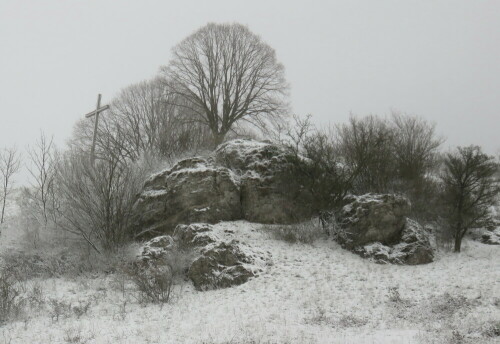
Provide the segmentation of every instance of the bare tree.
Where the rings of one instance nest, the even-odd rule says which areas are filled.
[[[120,133],[129,154],[135,158],[145,152],[154,153],[164,157],[169,157],[179,152],[191,150],[206,146],[210,138],[210,131],[207,126],[194,120],[193,115],[187,107],[174,105],[182,100],[172,100],[176,96],[166,91],[165,84],[157,78],[150,81],[146,81],[132,85],[124,89],[113,102],[109,119],[119,127],[114,131]]]
[[[164,84],[157,79],[134,84],[122,90],[118,96],[112,101],[110,109],[100,119],[96,141],[96,158],[102,160],[112,156],[122,161],[135,161],[144,156],[154,156],[163,160],[173,160],[180,154],[205,150],[212,142],[211,132],[205,124],[193,121],[193,115],[187,108],[173,105],[169,98],[174,96],[167,93]],[[93,121],[83,119],[76,124],[71,144],[73,150],[78,150],[83,155],[88,150],[92,141],[94,126]]]
[[[28,169],[31,176],[31,188],[29,195],[34,202],[42,218],[40,222],[47,225],[50,216],[55,221],[54,214],[57,210],[57,201],[55,198],[54,189],[55,167],[55,162],[53,138],[47,138],[42,131],[34,146],[28,148],[28,155],[31,163]]]
[[[216,24],[210,23],[186,38],[173,49],[173,57],[168,66],[162,68],[170,92],[176,96],[172,99],[176,105],[187,108],[196,114],[196,119],[207,125],[211,129],[216,147],[220,144],[237,121],[245,120],[262,127],[268,117],[279,117],[287,107],[285,100],[288,88],[284,75],[284,66],[277,61],[275,51],[245,26],[238,24]]]
[[[423,119],[416,116],[410,116],[394,112],[392,115],[392,122],[395,131],[394,140],[394,153],[399,175],[402,178],[406,180],[414,180],[420,178],[434,166],[437,150],[444,140],[436,136],[435,129],[435,124],[428,123]]]
[[[10,147],[12,148],[7,148],[0,151],[0,174],[2,179],[1,192],[0,197],[1,195],[2,207],[1,214],[0,223],[4,222],[5,211],[7,198],[8,198],[12,190],[13,186],[13,182],[12,177],[18,172],[20,168],[20,155],[15,147]]]
[[[349,123],[337,127],[338,143],[338,152],[342,157],[345,163],[356,177],[353,182],[354,192],[385,192],[389,191],[390,185],[394,178],[394,157],[393,152],[394,132],[386,121],[376,116],[371,115],[362,118],[358,118],[351,116]]]
[[[498,166],[494,158],[482,153],[480,148],[475,146],[459,147],[456,152],[448,154],[445,160],[445,170],[442,176],[444,187],[444,199],[447,219],[452,230],[455,241],[454,252],[460,252],[462,239],[469,229],[483,225],[490,220],[490,207],[496,204],[498,196],[500,192],[500,185],[495,176],[498,170]]]
[[[338,153],[337,145],[333,128],[323,129],[318,129],[311,124],[311,115],[304,119],[294,116],[295,124],[290,128],[286,130],[284,142],[290,153],[289,157],[291,177],[299,180],[301,187],[306,189],[312,196],[311,205],[314,210],[321,212],[333,210],[342,204],[345,197],[352,189],[352,182],[357,176],[354,171],[344,164],[341,163],[341,158]]]

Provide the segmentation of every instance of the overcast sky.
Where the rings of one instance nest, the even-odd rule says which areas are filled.
[[[226,1],[80,0],[0,0],[0,147],[15,144],[21,149],[34,140],[40,129],[54,135],[59,146],[66,141],[76,120],[95,107],[97,94],[102,92],[104,103],[110,100],[125,86],[155,76],[160,66],[168,63],[172,47],[198,28],[209,22],[238,22],[247,25],[276,50],[278,58],[285,66],[287,78],[291,85],[291,100],[294,112],[303,115],[311,113],[319,124],[345,122],[351,113],[359,115],[375,114],[386,115],[393,109],[421,116],[437,123],[438,132],[448,138],[447,145],[482,145],[489,154],[500,150],[500,1],[463,0],[367,1],[294,1],[230,0]]]

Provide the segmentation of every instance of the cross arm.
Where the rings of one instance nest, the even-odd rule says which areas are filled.
[[[93,116],[108,109],[109,109],[109,105],[104,105],[106,106],[100,107],[100,108],[90,112],[85,115],[86,118],[92,117]]]

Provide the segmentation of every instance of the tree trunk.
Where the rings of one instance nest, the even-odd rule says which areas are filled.
[[[225,133],[214,133],[214,148],[216,148],[223,142],[225,137]]]
[[[462,237],[463,236],[458,233],[455,236],[455,241],[454,252],[459,253],[461,248]]]
[[[0,224],[2,224],[4,222],[4,218],[6,203],[6,198],[7,196],[5,195],[3,198],[1,214]],[[6,194],[6,192],[4,193]]]

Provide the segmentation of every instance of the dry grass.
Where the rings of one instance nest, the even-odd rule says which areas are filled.
[[[306,222],[296,224],[286,225],[263,225],[260,230],[267,233],[274,239],[278,240],[282,240],[291,244],[300,243],[311,244],[319,238],[324,237],[324,233],[318,221],[311,220]]]

